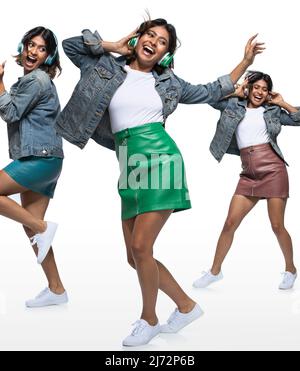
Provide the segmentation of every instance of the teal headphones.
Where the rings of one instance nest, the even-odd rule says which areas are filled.
[[[46,59],[44,63],[46,65],[51,66],[54,62],[57,56],[58,52],[58,41],[56,35],[51,31],[53,36],[55,40],[56,47],[54,52],[53,54],[49,54]],[[24,47],[25,47],[23,42],[21,41],[18,45],[17,50],[18,54],[22,54],[23,50],[24,52]]]
[[[169,67],[172,62],[174,58],[174,54],[172,54],[169,52],[167,52],[161,59],[158,63],[158,65],[164,68],[165,68]],[[131,38],[128,43],[129,46],[133,48],[134,48],[137,46],[139,38],[139,36],[137,36],[132,38]]]

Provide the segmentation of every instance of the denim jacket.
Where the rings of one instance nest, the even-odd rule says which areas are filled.
[[[0,117],[7,123],[9,146],[9,154],[12,159],[18,159],[29,156],[48,157],[54,157],[63,158],[62,139],[56,132],[55,125],[56,120],[60,112],[60,105],[56,89],[48,74],[40,69],[36,69],[30,73],[23,76],[11,87],[10,93],[4,92],[0,97]]]
[[[235,132],[239,123],[245,118],[247,101],[234,97],[233,97],[228,99],[222,100],[217,103],[210,105],[221,112],[220,119],[219,119],[214,137],[210,145],[210,150],[213,156],[220,162],[222,159],[225,153],[240,155],[236,139]],[[281,125],[300,126],[300,108],[297,106],[298,112],[292,113],[288,113],[277,105],[265,105],[264,118],[271,145],[280,158],[287,164],[284,159],[283,155],[277,143],[277,137],[281,130]]]
[[[115,150],[114,138],[111,129],[108,108],[113,95],[126,78],[126,72],[123,67],[126,63],[126,58],[122,56],[117,58],[104,51],[101,45],[101,38],[97,31],[93,33],[88,30],[84,30],[81,36],[71,38],[63,41],[63,47],[66,54],[70,59],[81,71],[81,77],[69,101],[59,117],[57,123],[58,133],[66,139],[82,149],[91,137],[98,143],[110,149]],[[198,103],[211,103],[216,102],[234,90],[232,82],[229,75],[220,77],[217,81],[204,85],[192,85],[177,77],[170,69],[166,69],[160,76],[154,71],[155,87],[162,100],[164,121],[176,108],[179,103],[193,104]]]

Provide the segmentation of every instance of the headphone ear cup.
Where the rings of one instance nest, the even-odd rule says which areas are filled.
[[[243,92],[245,98],[247,98],[249,95],[249,88],[246,87]]]
[[[24,45],[21,41],[18,45],[17,50],[18,54],[21,54],[23,52],[24,48]]]
[[[164,68],[169,67],[173,60],[174,56],[174,54],[172,54],[168,52],[168,53],[165,54],[158,63],[158,65]]]
[[[132,38],[128,41],[128,45],[133,48],[135,48],[137,46],[139,38],[138,36]]]
[[[51,31],[54,39],[55,41],[56,47],[54,53],[50,55],[50,53],[47,57],[44,63],[45,65],[50,66],[54,63],[58,55],[58,40],[55,34]]]
[[[52,65],[53,61],[55,58],[55,56],[48,55],[44,63],[44,64],[49,66]]]

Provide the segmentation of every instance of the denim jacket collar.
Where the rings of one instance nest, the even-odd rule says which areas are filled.
[[[154,69],[152,72],[156,82],[157,83],[164,81],[170,78],[171,76],[171,71],[168,67],[163,73],[159,75]],[[126,64],[127,60],[126,61],[126,57],[123,56],[115,59],[114,58],[115,63],[122,67],[123,69]]]
[[[273,105],[263,104],[263,106],[265,110],[265,112],[270,111],[276,110],[276,105]],[[237,103],[240,106],[246,109],[247,107],[247,100],[245,99],[239,99]]]

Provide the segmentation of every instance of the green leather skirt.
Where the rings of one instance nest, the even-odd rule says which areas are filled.
[[[115,134],[116,151],[120,166],[120,176],[118,184],[118,189],[122,204],[122,220],[126,220],[144,213],[161,210],[173,210],[175,212],[191,208],[188,189],[186,184],[185,169],[182,156],[176,144],[166,132],[162,123],[149,123],[149,124],[127,129],[119,132]]]
[[[3,170],[16,182],[27,189],[44,195],[50,198],[53,198],[57,182],[61,172],[63,160],[61,158],[51,157],[41,157],[29,156],[12,162],[7,166]]]

